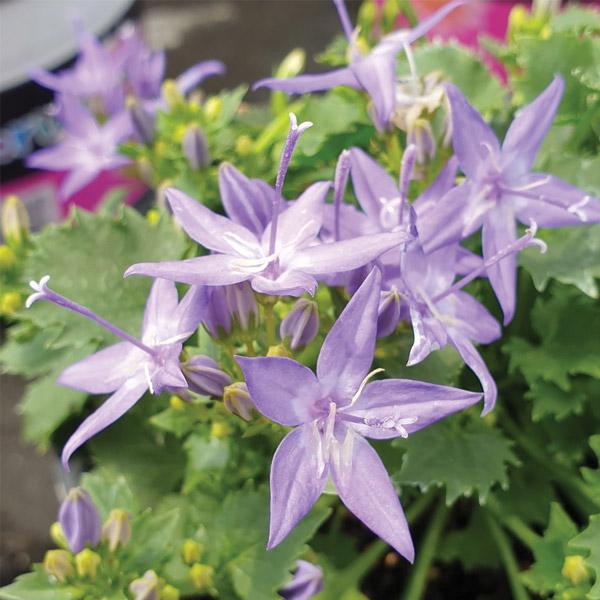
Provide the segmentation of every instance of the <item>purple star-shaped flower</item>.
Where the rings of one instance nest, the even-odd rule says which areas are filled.
[[[292,580],[283,587],[279,593],[286,600],[309,600],[323,590],[323,571],[319,566],[303,560],[297,560],[297,569]]]
[[[396,54],[422,36],[456,8],[464,4],[466,0],[455,0],[449,3],[411,30],[395,32],[384,37],[365,57],[358,51],[349,16],[342,0],[333,0],[339,15],[345,35],[351,48],[351,60],[349,66],[322,74],[302,75],[287,79],[266,78],[255,83],[253,89],[264,87],[292,94],[301,94],[329,89],[338,86],[348,86],[366,91],[372,99],[375,111],[375,122],[377,127],[381,129],[385,128],[394,110],[396,102]]]
[[[49,277],[45,276],[38,282],[30,282],[34,293],[27,298],[26,306],[30,307],[36,301],[45,300],[78,313],[96,322],[121,338],[122,342],[110,346],[66,368],[58,378],[58,383],[92,394],[112,394],[96,411],[86,418],[68,440],[62,452],[62,463],[67,469],[70,456],[89,439],[116,421],[136,403],[148,389],[152,394],[158,394],[165,388],[187,388],[188,384],[181,370],[179,359],[183,342],[196,331],[205,309],[206,299],[205,289],[192,286],[180,303],[175,285],[169,281],[158,279],[154,282],[147,300],[143,322],[141,340],[133,337],[86,308],[51,290],[47,285]]]
[[[62,184],[60,192],[63,198],[67,198],[86,185],[104,170],[115,169],[130,163],[130,159],[118,153],[118,144],[131,134],[127,115],[123,113],[110,118],[105,124],[99,125],[88,109],[81,104],[78,98],[68,95],[62,95],[59,102],[65,126],[63,139],[58,144],[35,152],[26,159],[28,167],[58,171],[69,170],[69,174]]]
[[[248,210],[248,198],[227,188],[224,202],[226,209],[236,220],[218,215],[178,190],[168,189],[166,194],[175,217],[190,237],[213,252],[213,254],[176,262],[144,263],[132,265],[124,275],[140,274],[198,285],[229,285],[249,280],[255,291],[267,294],[300,295],[305,292],[314,293],[318,277],[332,273],[348,271],[366,264],[384,252],[410,239],[407,233],[400,232],[376,234],[327,244],[319,243],[318,236],[322,226],[324,201],[330,186],[329,182],[319,182],[312,185],[294,202],[282,209],[281,190],[293,149],[301,133],[312,124],[304,123],[298,126],[294,115],[290,115],[291,127],[284,149],[274,192],[266,194],[272,199],[269,223],[263,228],[263,222],[256,217],[260,212]],[[265,189],[254,184],[254,189],[266,193]]]
[[[342,501],[362,522],[409,560],[413,561],[414,551],[406,520],[396,493],[380,458],[364,438],[385,439],[408,435],[448,415],[468,407],[479,401],[482,394],[417,381],[393,379],[367,383],[370,377],[381,370],[369,371],[374,356],[381,275],[375,268],[350,301],[326,337],[317,361],[316,375],[305,366],[291,359],[278,357],[250,358],[236,357],[243,371],[250,394],[258,410],[272,421],[295,428],[284,438],[273,457],[270,482],[271,496],[269,549],[279,544],[308,512],[323,491],[330,475]]]
[[[466,237],[482,227],[483,257],[487,260],[516,239],[516,220],[529,225],[532,220],[542,227],[559,227],[600,221],[600,200],[549,174],[531,172],[538,149],[553,120],[561,98],[564,85],[560,76],[556,76],[550,85],[535,100],[520,111],[510,127],[501,146],[494,132],[455,86],[447,84],[447,93],[451,108],[453,146],[461,168],[467,177],[466,181],[446,194],[435,207],[419,231],[421,242],[426,253]],[[514,314],[516,299],[516,254],[489,267],[487,273],[503,311],[505,324],[511,321]]]

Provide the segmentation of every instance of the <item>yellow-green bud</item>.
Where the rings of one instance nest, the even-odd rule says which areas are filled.
[[[22,300],[21,295],[17,292],[7,292],[0,297],[0,314],[7,315],[9,316],[15,313],[21,308],[22,304]]]
[[[16,263],[17,259],[15,254],[13,250],[9,247],[5,245],[0,245],[0,270],[7,270],[12,268]]]
[[[2,234],[7,243],[11,245],[19,245],[22,241],[28,237],[30,226],[28,213],[26,207],[16,195],[9,195],[4,200],[2,204],[1,218]]]
[[[219,439],[223,439],[229,436],[232,431],[230,426],[226,423],[222,421],[216,421],[211,424],[211,428],[210,433],[211,437]]]
[[[185,401],[180,398],[179,396],[175,395],[171,395],[169,399],[169,404],[171,409],[178,411],[182,411],[185,410],[186,405]]]
[[[74,556],[77,573],[80,577],[85,578],[96,579],[97,569],[101,561],[100,555],[88,548],[86,548]]]
[[[204,113],[207,119],[211,121],[215,120],[220,116],[223,106],[223,100],[217,96],[213,96],[208,98],[204,105]]]
[[[183,103],[184,99],[175,81],[170,79],[168,79],[163,82],[161,90],[162,96],[165,102],[172,108]]]
[[[290,354],[283,344],[278,345],[270,346],[267,351],[267,357],[284,357],[289,358]]]
[[[223,395],[223,400],[225,408],[230,412],[246,421],[250,421],[252,418],[252,410],[254,406],[246,385],[244,382],[234,382],[224,388]]]
[[[146,214],[146,218],[149,224],[153,226],[157,224],[159,222],[160,218],[160,213],[157,209],[151,208]]]
[[[242,135],[237,138],[235,145],[235,150],[238,155],[242,156],[246,156],[252,152],[253,146],[253,142],[251,138],[247,135]]]
[[[196,563],[189,569],[189,575],[195,587],[201,591],[207,591],[213,587],[214,571],[213,567],[205,564]]]
[[[179,590],[173,586],[167,583],[162,589],[160,593],[160,600],[179,600],[180,596]]]
[[[576,586],[583,583],[589,579],[590,574],[586,566],[584,557],[578,555],[566,556],[561,573],[563,576],[570,580],[572,584]]]
[[[129,590],[133,596],[134,600],[159,600],[160,580],[154,570],[147,570],[142,577],[132,581],[129,586]]]
[[[108,518],[104,524],[102,530],[102,538],[108,542],[110,551],[114,552],[119,545],[124,546],[129,542],[131,535],[130,515],[124,509],[113,509],[109,514]]]
[[[202,556],[203,551],[203,547],[199,543],[192,539],[188,538],[184,542],[181,549],[181,554],[183,562],[188,565],[191,565],[199,562]]]
[[[67,550],[50,550],[45,553],[43,564],[43,568],[50,576],[54,577],[61,583],[74,574],[74,570],[72,562],[72,556]]]
[[[305,51],[299,48],[296,48],[287,55],[280,64],[275,73],[275,78],[289,78],[294,77],[300,73],[304,67],[306,56]]]
[[[61,527],[60,523],[57,521],[51,525],[50,530],[50,536],[51,538],[57,546],[64,549],[68,549],[68,542]]]

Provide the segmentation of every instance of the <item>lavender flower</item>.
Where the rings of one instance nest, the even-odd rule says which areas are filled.
[[[303,560],[297,560],[297,569],[291,581],[280,590],[280,595],[286,600],[309,600],[323,590],[323,571],[319,566]]]
[[[281,542],[310,509],[322,492],[330,474],[343,503],[366,525],[409,560],[413,560],[414,552],[409,530],[397,496],[381,460],[364,438],[385,439],[408,435],[446,416],[476,403],[482,395],[453,388],[415,381],[395,379],[366,383],[379,369],[368,373],[374,355],[381,276],[375,268],[350,301],[326,337],[318,357],[316,377],[306,366],[287,358],[275,357],[246,358],[237,357],[256,407],[263,415],[276,422],[294,428],[283,440],[275,453],[271,469],[271,516],[268,548],[272,548]]]
[[[202,322],[213,337],[217,338],[223,335],[227,336],[231,331],[234,320],[242,330],[246,330],[258,322],[258,308],[255,295],[249,283],[244,282],[228,286],[215,286],[207,289],[208,299],[206,310]]]
[[[99,543],[101,532],[101,521],[99,513],[88,492],[82,488],[77,487],[71,489],[60,506],[58,519],[71,551],[75,553],[81,552],[87,544],[95,546]]]
[[[429,252],[466,237],[482,227],[483,257],[488,260],[503,248],[514,243],[517,235],[515,219],[526,224],[533,220],[542,227],[559,227],[600,221],[600,200],[549,174],[530,172],[540,145],[553,120],[561,98],[564,86],[561,76],[556,76],[550,85],[530,104],[521,110],[511,125],[501,147],[495,134],[455,86],[447,85],[447,93],[451,107],[453,146],[461,168],[468,178],[465,182],[449,192],[440,201],[419,230],[424,250]],[[512,255],[490,267],[487,273],[503,311],[505,324],[511,321],[514,314],[516,299],[516,256]]]
[[[104,125],[98,125],[91,113],[73,96],[61,96],[60,103],[66,120],[63,140],[56,145],[39,150],[28,157],[27,162],[28,167],[59,171],[70,170],[69,175],[63,183],[60,192],[62,197],[66,198],[85,186],[104,170],[111,170],[128,164],[130,160],[124,156],[118,154],[118,144],[130,134],[129,125],[125,115],[119,115],[111,118]]]
[[[197,170],[210,164],[210,156],[206,137],[200,127],[196,124],[192,124],[187,130],[184,136],[182,144],[183,151],[192,169]]]
[[[292,204],[282,210],[281,191],[293,149],[301,133],[312,124],[306,123],[297,126],[295,115],[290,114],[291,127],[283,152],[276,182],[270,221],[259,238],[253,231],[231,219],[220,216],[177,190],[169,189],[166,193],[176,218],[190,237],[212,251],[212,255],[175,262],[142,263],[131,266],[124,275],[142,274],[197,285],[229,285],[249,280],[253,289],[260,293],[275,295],[283,294],[297,296],[305,292],[314,293],[318,276],[330,273],[349,271],[365,264],[391,248],[409,239],[408,235],[402,232],[385,233],[325,244],[316,243],[322,222],[324,201],[329,188],[329,182],[319,182],[312,185]]]
[[[181,364],[181,369],[187,381],[189,389],[200,395],[219,397],[223,396],[223,391],[225,387],[231,384],[231,378],[225,372],[221,370],[216,362],[211,357],[200,355],[192,357],[185,362]]]
[[[289,337],[290,348],[294,350],[311,342],[316,336],[318,332],[319,326],[318,305],[313,301],[305,299],[299,299],[291,310],[281,322],[280,331],[280,337],[284,340]]]
[[[165,388],[187,388],[187,382],[180,368],[179,359],[183,342],[195,331],[201,319],[206,301],[205,290],[193,286],[180,303],[174,283],[157,278],[152,287],[145,308],[141,339],[133,337],[86,308],[51,290],[47,285],[49,276],[45,276],[38,282],[30,282],[34,292],[26,301],[27,308],[39,300],[45,300],[80,314],[96,322],[122,339],[120,343],[110,346],[66,368],[58,378],[58,383],[93,394],[113,393],[108,400],[82,423],[67,441],[62,453],[62,463],[68,470],[68,461],[73,452],[92,437],[113,423],[132,407],[148,389],[152,394],[158,394]]]
[[[454,0],[420,23],[412,30],[395,32],[385,37],[365,56],[361,56],[357,46],[355,37],[347,11],[343,0],[333,0],[339,15],[343,29],[351,50],[350,66],[321,74],[311,75],[302,75],[287,79],[266,78],[254,84],[254,89],[263,87],[295,94],[301,94],[329,89],[338,86],[348,86],[366,91],[372,99],[375,111],[374,118],[377,127],[381,129],[386,127],[394,110],[396,101],[396,54],[425,34],[448,14],[460,5],[465,4],[465,0]]]
[[[238,416],[246,421],[250,421],[252,418],[252,410],[255,408],[247,388],[247,385],[243,382],[235,382],[225,388],[223,394],[223,400],[225,408],[231,413]]]

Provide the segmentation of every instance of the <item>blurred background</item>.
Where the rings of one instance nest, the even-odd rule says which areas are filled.
[[[174,76],[200,60],[217,58],[227,65],[226,76],[209,79],[204,87],[208,93],[256,80],[270,74],[274,65],[295,47],[304,47],[309,58],[321,51],[340,30],[337,15],[330,0],[0,0],[0,199],[10,193],[17,193],[28,207],[33,229],[64,217],[69,207],[59,202],[57,191],[63,174],[28,171],[23,160],[36,147],[52,144],[59,132],[48,108],[53,93],[30,82],[27,73],[34,66],[55,70],[68,65],[76,53],[73,19],[81,19],[87,28],[100,37],[108,36],[125,23],[132,22],[140,27],[148,45],[167,50],[167,76]],[[27,568],[31,561],[40,560],[47,545],[48,526],[55,520],[58,503],[54,487],[60,473],[57,460],[51,453],[44,456],[20,442],[20,428],[17,405],[23,391],[23,383],[19,378],[0,375],[0,583],[5,584]],[[481,30],[499,39],[503,36],[509,11],[514,2],[483,2],[465,18],[459,12],[433,34],[438,36],[458,38],[463,43],[474,44]],[[95,181],[69,201],[90,209],[114,181]],[[420,18],[437,9],[445,0],[428,0],[414,3]],[[266,90],[248,95],[248,101],[261,101],[267,98]],[[353,19],[359,7],[358,0],[347,0]],[[305,70],[312,73],[318,66],[310,59]],[[145,190],[137,188],[134,193],[141,197]]]

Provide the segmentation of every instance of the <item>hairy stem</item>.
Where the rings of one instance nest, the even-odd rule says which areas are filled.
[[[500,559],[504,567],[512,592],[514,600],[530,600],[529,594],[521,582],[519,568],[511,546],[510,541],[502,529],[492,515],[490,511],[484,511],[484,517],[492,537],[498,549]]]
[[[402,600],[418,600],[422,599],[427,583],[427,575],[434,558],[440,536],[449,513],[449,509],[441,499],[432,517],[428,528],[418,549],[416,561],[410,573],[408,583],[402,596]]]

